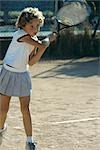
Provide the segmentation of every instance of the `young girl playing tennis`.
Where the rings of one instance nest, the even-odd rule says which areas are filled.
[[[0,134],[2,135],[6,128],[5,126],[5,122],[9,108],[9,104],[10,102],[11,96],[15,96],[19,97],[21,110],[23,118],[23,122],[27,138],[26,143],[26,149],[31,150],[35,150],[35,146],[34,141],[32,137],[32,124],[30,112],[29,107],[30,100],[31,82],[28,70],[28,65],[32,65],[36,63],[41,57],[50,43],[56,39],[56,35],[54,34],[53,34],[46,38],[46,42],[41,42],[37,39],[36,35],[40,28],[40,26],[42,26],[44,22],[44,17],[41,11],[40,12],[37,8],[33,8],[29,7],[30,8],[25,8],[20,14],[17,20],[16,25],[18,29],[14,34],[13,37],[11,44],[10,44],[4,59],[3,62],[3,66],[0,75],[0,126]],[[39,49],[36,53],[35,49],[37,48]]]

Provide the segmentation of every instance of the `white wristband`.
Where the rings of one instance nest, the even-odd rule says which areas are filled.
[[[49,46],[50,45],[50,41],[48,37],[44,39],[43,38],[42,42],[44,45]]]

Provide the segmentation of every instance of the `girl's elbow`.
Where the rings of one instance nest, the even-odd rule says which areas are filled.
[[[36,63],[29,61],[28,64],[30,66],[31,66]]]
[[[29,66],[32,66],[34,64],[30,63],[29,62]]]

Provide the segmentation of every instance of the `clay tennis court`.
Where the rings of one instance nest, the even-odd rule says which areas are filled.
[[[32,81],[33,89],[30,108],[31,108],[33,128],[34,137],[37,142],[37,150],[100,150],[100,78],[99,80],[100,69],[99,58],[82,58],[84,59],[71,60],[57,61],[46,61],[40,62],[35,65],[31,68],[31,77]],[[18,98],[12,98],[8,115],[7,122],[8,128],[6,133],[4,137],[2,145],[0,146],[0,150],[25,150],[25,135],[23,126],[22,119],[19,107],[19,102]]]

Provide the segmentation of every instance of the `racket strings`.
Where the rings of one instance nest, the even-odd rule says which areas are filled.
[[[84,21],[89,15],[90,13],[87,7],[88,6],[83,3],[76,2],[72,2],[70,3],[69,3],[60,9],[57,15],[57,17],[59,21],[60,22],[66,25],[73,26],[71,25],[75,25],[79,23]]]

